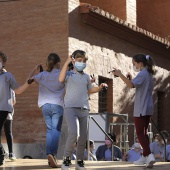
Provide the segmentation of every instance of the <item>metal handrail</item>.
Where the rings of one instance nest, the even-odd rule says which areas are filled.
[[[164,161],[167,162],[166,155],[166,142],[164,137],[158,129],[155,123],[151,117],[151,121],[157,131],[163,140],[164,142]]]
[[[94,122],[100,129],[109,139],[112,143],[112,161],[114,161],[114,142],[110,137],[103,129],[99,124],[93,117],[94,116],[90,116],[88,117],[94,121]],[[88,161],[89,159],[89,147],[90,149],[89,144],[89,124],[88,126],[88,142],[87,146],[88,154]]]

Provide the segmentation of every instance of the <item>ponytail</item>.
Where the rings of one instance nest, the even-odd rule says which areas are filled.
[[[153,60],[151,56],[149,55],[142,54],[138,54],[134,56],[133,59],[134,61],[138,63],[140,62],[144,63],[143,64],[147,69],[149,73],[154,74],[155,70],[154,72],[154,67],[155,65]]]
[[[48,56],[47,61],[47,71],[50,72],[51,72],[54,67],[57,63],[61,61],[60,57],[55,53],[52,53]]]

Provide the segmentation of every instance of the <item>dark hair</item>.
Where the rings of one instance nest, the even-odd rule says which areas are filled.
[[[52,53],[48,56],[47,61],[47,71],[50,72],[51,72],[53,68],[56,64],[57,63],[61,61],[60,57],[55,53]]]
[[[73,58],[86,58],[84,59],[88,60],[88,58],[85,52],[81,50],[77,50],[73,52],[72,55]]]
[[[154,67],[153,69],[154,65],[155,65],[153,60],[151,56],[143,54],[138,54],[134,56],[133,59],[134,61],[138,63],[140,62],[144,63],[143,64],[147,69],[149,73],[154,74]]]
[[[71,61],[68,65],[69,71],[74,69],[74,66],[72,62]]]
[[[0,57],[4,63],[5,62],[6,62],[8,57],[7,56],[6,54],[1,51],[0,52]]]
[[[169,139],[169,134],[166,130],[162,130],[164,131],[161,131],[161,133],[163,136],[163,137],[167,139],[168,137]]]
[[[94,141],[90,140],[89,141],[89,146],[93,145],[94,143]],[[88,141],[86,141],[86,150],[88,146]]]
[[[112,142],[116,142],[116,135],[113,133],[114,134],[108,133],[109,137],[114,141]]]

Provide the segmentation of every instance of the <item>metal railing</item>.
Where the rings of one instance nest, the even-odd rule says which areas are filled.
[[[114,161],[114,142],[110,137],[99,124],[93,117],[94,116],[89,116],[89,119],[94,120],[93,121],[100,129],[108,138],[112,143],[112,161]],[[89,122],[90,120],[88,122],[88,137],[87,144],[88,158],[87,158],[89,161],[90,157],[90,153],[89,155],[90,151],[89,140]]]

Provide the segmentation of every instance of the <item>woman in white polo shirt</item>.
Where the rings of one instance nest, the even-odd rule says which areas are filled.
[[[56,53],[52,53],[47,57],[47,61],[46,63],[47,67],[47,71],[43,71],[36,75],[31,78],[30,80],[34,80],[39,84],[39,88],[38,105],[42,110],[43,115],[46,125],[47,129],[46,138],[46,154],[48,157],[49,165],[53,168],[57,167],[57,163],[55,157],[57,154],[58,147],[60,134],[61,132],[61,128],[63,117],[63,101],[64,83],[59,83],[58,78],[60,71],[60,58]],[[41,65],[37,65],[34,69],[32,74],[33,74],[38,70],[39,70]]]

